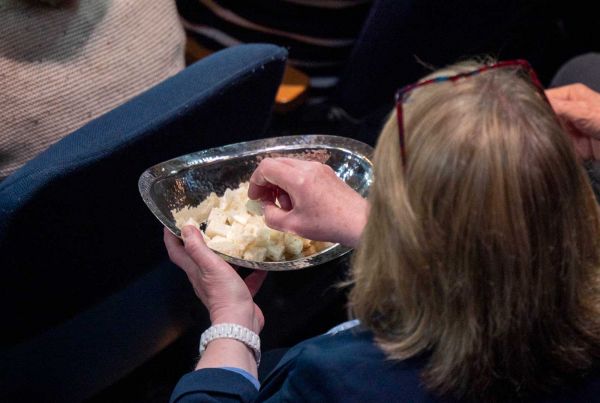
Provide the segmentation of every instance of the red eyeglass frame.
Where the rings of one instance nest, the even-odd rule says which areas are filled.
[[[492,64],[486,65],[472,71],[461,73],[455,75],[438,77],[406,85],[397,90],[395,95],[396,113],[398,123],[399,141],[401,152],[402,165],[406,166],[405,143],[404,138],[403,111],[402,104],[407,99],[407,95],[416,88],[425,86],[433,83],[446,82],[446,81],[455,82],[461,78],[465,78],[487,71],[500,68],[515,67],[522,68],[528,75],[531,81],[538,90],[544,99],[549,103],[541,83],[536,73],[527,60],[519,59],[514,60],[500,61]]]

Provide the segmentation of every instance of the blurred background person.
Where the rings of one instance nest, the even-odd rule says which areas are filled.
[[[274,135],[289,133],[326,133],[352,137],[373,145],[391,106],[394,89],[416,80],[434,69],[474,55],[488,54],[500,59],[526,58],[536,68],[543,83],[547,84],[559,65],[568,57],[587,45],[589,36],[581,35],[581,8],[577,3],[568,9],[539,0],[458,0],[450,2],[435,0],[406,1],[400,0],[336,0],[326,1],[304,0],[250,0],[241,2],[229,0],[177,0],[178,9],[189,38],[211,51],[239,43],[263,41],[285,46],[290,52],[289,66],[308,76],[307,99],[284,104],[284,114],[275,114],[270,132]],[[303,81],[290,74],[290,83],[297,87],[304,85]]]
[[[161,0],[149,2],[121,0],[0,0],[0,179],[9,175],[29,160],[63,137],[96,117],[112,109],[184,68],[185,38],[173,0]]]
[[[322,103],[330,96],[348,59],[369,11],[372,0],[279,0],[275,1],[261,0],[241,1],[219,0],[177,0],[177,5],[185,28],[191,37],[203,46],[211,50],[216,50],[241,43],[264,42],[277,44],[289,49],[289,64],[307,74],[310,78],[309,104]]]

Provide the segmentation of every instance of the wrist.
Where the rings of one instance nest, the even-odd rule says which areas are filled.
[[[258,335],[248,328],[232,323],[223,323],[212,326],[202,333],[200,341],[199,351],[201,359],[197,367],[209,367],[213,365],[221,366],[234,363],[237,365],[232,365],[256,370],[256,368],[260,363],[260,339]]]
[[[258,322],[255,317],[253,309],[251,313],[245,312],[245,310],[230,310],[232,311],[227,311],[215,313],[210,315],[212,326],[225,323],[233,323],[247,328],[258,334],[259,334],[262,329],[259,327]]]
[[[258,379],[256,356],[250,348],[240,341],[233,339],[227,339],[223,338],[214,340],[207,345],[206,349],[197,363],[195,369],[233,367],[243,369]]]
[[[340,241],[343,245],[354,248],[358,245],[359,241],[368,219],[369,205],[367,200],[360,197],[360,200],[357,200],[355,208],[352,210],[353,214],[346,219],[345,222],[348,227],[343,232],[345,235],[344,239]]]

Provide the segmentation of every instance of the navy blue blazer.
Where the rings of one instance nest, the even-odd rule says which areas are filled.
[[[259,391],[242,375],[223,369],[205,369],[194,371],[182,377],[171,396],[171,402],[183,403],[198,402],[269,402],[273,401],[356,402],[434,402],[449,401],[436,398],[425,389],[419,375],[427,361],[425,357],[397,361],[387,360],[382,350],[375,345],[372,334],[363,328],[357,327],[331,335],[327,334],[313,338],[301,343],[289,350],[278,365],[264,380]],[[537,399],[538,402],[589,402],[600,401],[600,371],[596,370],[574,388],[549,397]]]

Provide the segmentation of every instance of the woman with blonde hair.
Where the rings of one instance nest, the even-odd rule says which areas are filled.
[[[255,338],[232,338],[219,332],[225,327],[239,328],[255,337],[265,321],[252,299],[266,274],[257,271],[244,280],[205,246],[197,230],[187,225],[183,232],[184,244],[165,231],[165,242],[173,261],[184,269],[210,314],[212,325],[202,343],[203,353],[195,371],[183,377],[173,393],[172,401],[193,401],[205,398],[251,401],[279,400],[338,401],[591,401],[600,394],[600,352],[600,216],[593,194],[571,141],[552,108],[531,67],[525,61],[479,63],[469,62],[451,66],[397,92],[397,107],[381,133],[374,156],[375,178],[368,204],[336,177],[331,169],[319,163],[284,159],[263,160],[252,176],[249,197],[263,200],[267,225],[314,239],[331,241],[357,247],[350,279],[349,308],[356,321],[292,348],[257,390],[257,361],[260,356]],[[290,195],[280,209],[272,198],[274,186]]]

